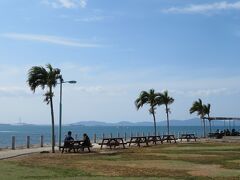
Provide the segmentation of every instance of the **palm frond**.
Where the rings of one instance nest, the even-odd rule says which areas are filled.
[[[191,114],[196,112],[202,119],[205,115],[204,106],[202,103],[202,100],[200,99],[198,99],[198,101],[193,102],[193,104],[189,111],[190,113]]]
[[[57,84],[57,80],[61,78],[60,69],[56,68],[54,68],[49,64],[47,64],[45,68],[41,66],[34,66],[28,70],[28,77],[27,82],[30,88],[34,93],[38,87],[42,87],[40,88],[44,89],[48,86],[49,90],[56,86]],[[52,90],[44,94],[45,98],[44,101],[48,103],[47,104],[49,103],[49,98],[50,96],[53,97],[53,93]]]
[[[34,93],[36,89],[36,88],[40,86],[43,90],[44,89],[47,83],[47,80],[48,74],[46,70],[46,69],[41,66],[33,66],[28,72],[28,77],[27,82],[30,87],[30,88]]]
[[[160,96],[159,101],[159,105],[163,104],[168,105],[172,104],[174,102],[174,98],[173,98],[168,95],[168,91],[167,90],[165,91],[164,92],[159,94]]]
[[[44,97],[44,103],[45,101],[48,105],[50,102],[50,98],[54,96],[54,93],[49,91],[44,94],[45,99]]]
[[[158,104],[157,102],[158,94],[154,92],[156,91],[154,89],[150,89],[149,92],[145,91],[142,91],[139,96],[135,101],[135,105],[137,109],[137,110],[141,107],[146,104],[149,104],[151,108],[156,106]]]
[[[203,108],[204,114],[210,116],[211,106],[210,104],[206,104],[208,105],[203,105]]]

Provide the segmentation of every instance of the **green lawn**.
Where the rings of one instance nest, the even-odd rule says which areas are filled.
[[[1,179],[75,179],[123,179],[127,177],[130,179],[157,179],[161,177],[161,179],[235,179],[240,179],[240,144],[226,143],[194,143],[184,144],[178,143],[180,144],[161,144],[156,146],[136,148],[136,147],[126,149],[110,150],[106,149],[102,150],[97,150],[92,153],[70,153],[66,154],[56,153],[41,153],[0,161],[0,169]]]

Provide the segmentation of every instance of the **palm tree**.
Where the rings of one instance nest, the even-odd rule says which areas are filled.
[[[211,120],[209,119],[210,115],[211,108],[211,104],[206,104],[208,105],[203,105],[203,109],[206,116],[207,114],[208,118],[210,127],[210,133],[212,131],[211,126]]]
[[[190,111],[190,115],[191,114],[195,112],[197,112],[198,116],[199,115],[203,122],[204,126],[204,137],[206,137],[205,122],[204,118],[205,114],[204,110],[204,106],[201,99],[198,99],[198,101],[193,102],[193,104],[189,111]]]
[[[168,95],[168,91],[164,91],[163,93],[160,93],[160,98],[159,105],[164,104],[165,106],[165,108],[167,116],[167,122],[168,136],[169,134],[169,118],[170,108],[168,106],[174,102],[174,99]]]
[[[30,88],[34,93],[37,87],[41,87],[44,91],[45,88],[48,88],[46,93],[44,95],[45,97],[44,102],[47,102],[45,103],[50,104],[51,111],[52,133],[52,151],[54,154],[55,150],[54,148],[55,144],[55,140],[54,123],[54,119],[53,100],[53,95],[54,97],[53,88],[57,85],[57,81],[60,77],[60,69],[54,68],[49,64],[47,64],[45,68],[41,66],[33,66],[28,72],[28,79],[27,81]]]
[[[152,114],[154,122],[154,132],[155,136],[157,135],[156,130],[156,119],[155,114],[156,106],[158,105],[159,93],[155,93],[154,89],[150,89],[149,92],[143,91],[141,92],[139,96],[135,101],[135,103],[137,110],[145,104],[149,104],[150,105],[150,109],[149,110],[150,114]]]

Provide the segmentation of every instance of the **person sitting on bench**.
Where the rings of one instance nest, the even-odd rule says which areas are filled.
[[[68,150],[70,153],[71,149],[73,149],[73,143],[71,143],[75,140],[74,139],[72,136],[72,132],[70,131],[68,131],[68,135],[65,137],[64,142],[64,147],[69,149]]]
[[[64,142],[67,141],[74,141],[74,138],[72,136],[72,132],[70,131],[68,131],[68,135],[65,137]]]
[[[83,137],[82,149],[83,151],[85,147],[88,148],[88,149],[90,152],[89,148],[91,145],[91,143],[89,138],[87,134],[85,133],[84,132]]]

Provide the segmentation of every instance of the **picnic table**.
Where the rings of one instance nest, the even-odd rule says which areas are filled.
[[[192,139],[196,141],[196,137],[195,134],[181,134],[180,138],[182,142],[182,139],[186,139],[188,142]]]
[[[220,139],[224,136],[224,133],[220,133],[214,132],[216,133],[209,133],[209,135],[207,135],[211,138],[215,138]]]
[[[148,142],[154,142],[152,143],[156,144],[158,140],[159,141],[162,143],[163,143],[162,140],[161,136],[148,136],[147,139],[148,137]]]
[[[123,139],[124,138],[117,137],[119,138],[103,138],[101,143],[98,144],[101,145],[101,150],[104,144],[105,145],[106,145],[110,147],[111,150],[112,148],[113,145],[115,149],[117,145],[118,146],[122,145],[123,147],[124,148],[125,148],[125,144],[126,144]]]
[[[137,144],[138,146],[139,148],[141,143],[146,143],[147,147],[148,145],[148,138],[145,136],[135,136],[131,137],[131,138],[129,142],[129,146],[133,143]]]
[[[174,135],[170,134],[172,135],[163,135],[162,142],[165,141],[172,143],[170,142],[173,141],[176,143],[176,139]]]
[[[59,149],[63,151],[61,151],[63,154],[64,150],[66,152],[71,152],[73,150],[75,152],[79,152],[80,148],[83,152],[86,147],[90,153],[90,147],[92,147],[91,143],[89,146],[83,146],[83,144],[84,140],[76,140],[72,141],[72,140],[70,141],[65,141],[63,146],[60,146]]]

